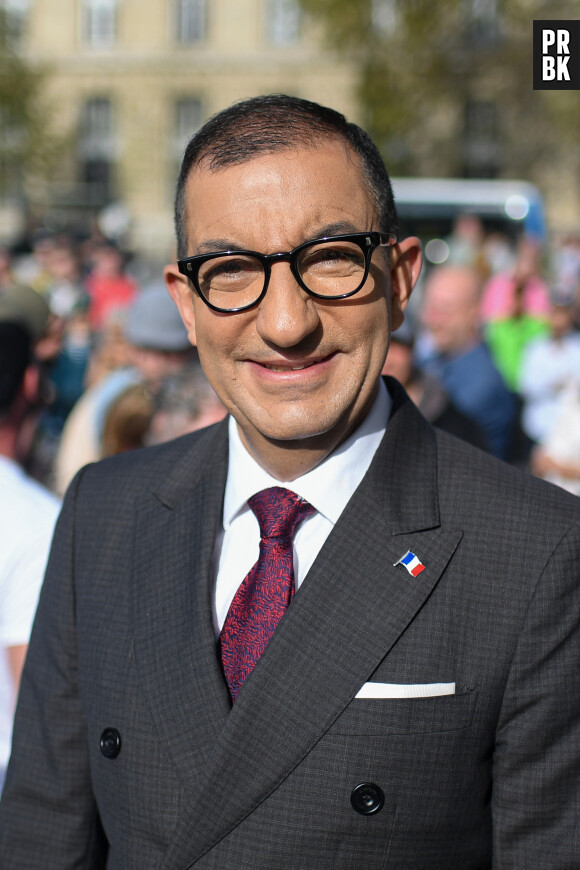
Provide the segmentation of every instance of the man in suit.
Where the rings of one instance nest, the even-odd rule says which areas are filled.
[[[295,98],[275,96],[245,101],[211,119],[187,147],[177,193],[178,264],[166,268],[166,281],[212,385],[231,414],[227,421],[164,445],[105,461],[80,472],[69,490],[57,531],[24,674],[1,817],[1,868],[157,870],[272,868],[407,868],[431,870],[578,866],[580,771],[579,597],[580,509],[575,499],[429,426],[395,380],[380,380],[391,329],[398,327],[421,265],[417,239],[395,240],[396,217],[386,170],[368,136],[335,112]],[[285,508],[296,509],[293,549]],[[281,605],[289,575],[297,594]]]
[[[510,392],[481,334],[480,315],[481,277],[473,266],[437,266],[431,271],[425,285],[421,319],[433,344],[432,348],[420,363],[422,369],[436,379],[446,391],[457,408],[476,423],[485,435],[488,450],[503,460],[511,457],[518,414],[516,395]]]

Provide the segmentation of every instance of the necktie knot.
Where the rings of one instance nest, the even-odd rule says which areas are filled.
[[[258,521],[262,540],[266,541],[275,539],[292,540],[296,528],[301,521],[314,512],[314,507],[294,493],[282,487],[272,487],[259,492],[247,501]]]

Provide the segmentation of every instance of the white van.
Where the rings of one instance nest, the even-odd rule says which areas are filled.
[[[517,180],[410,178],[398,177],[391,179],[401,227],[401,236],[412,234],[420,237],[426,246],[431,239],[443,239],[450,234],[456,218],[464,214],[472,214],[478,217],[488,232],[501,232],[514,241],[523,233],[545,240],[546,233],[544,208],[542,195],[536,186],[528,182]]]

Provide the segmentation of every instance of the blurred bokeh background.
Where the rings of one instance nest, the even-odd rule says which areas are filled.
[[[472,374],[460,373],[467,395],[456,396],[443,365],[481,339],[517,406],[518,422],[536,397],[538,378],[522,379],[523,355],[532,339],[548,340],[546,353],[562,361],[540,391],[553,400],[572,386],[580,391],[580,164],[580,90],[533,90],[533,21],[573,19],[580,7],[575,0],[115,0],[0,0],[0,298],[7,319],[17,298],[21,321],[42,337],[34,350],[47,382],[27,470],[60,493],[81,462],[104,454],[105,411],[123,387],[130,391],[124,414],[117,414],[128,433],[111,441],[119,451],[145,443],[164,377],[192,360],[189,345],[162,296],[161,266],[174,258],[173,193],[186,141],[209,116],[237,100],[264,93],[286,92],[330,105],[364,126],[378,143],[393,178],[403,234],[417,233],[424,243],[426,265],[406,323],[415,366],[431,363],[430,355],[439,354],[431,371],[470,417],[476,391]],[[89,445],[60,473],[62,455],[72,457],[80,440],[74,423],[97,386],[101,392]],[[544,436],[519,425],[502,456],[527,466],[530,451]],[[438,296],[425,305],[430,272],[447,268],[471,270],[472,276],[447,273],[439,284],[454,288],[448,314]],[[42,329],[30,323],[30,302],[21,287],[33,288],[48,306]],[[442,336],[441,325],[450,328],[462,293],[466,299],[463,322],[453,336]],[[498,409],[498,396],[492,390],[483,422]],[[189,395],[191,420],[208,421]],[[552,326],[562,308],[567,326]],[[185,397],[174,384],[170,394]]]
[[[207,117],[239,98],[281,90],[329,104],[366,127],[378,142],[393,176],[527,180],[540,190],[551,233],[576,232],[580,219],[580,144],[578,138],[579,92],[532,90],[532,21],[575,17],[579,3],[535,0],[0,0],[0,242],[19,249],[31,248],[31,233],[68,231],[83,239],[101,233],[154,265],[173,256],[172,199],[177,170],[186,139]]]

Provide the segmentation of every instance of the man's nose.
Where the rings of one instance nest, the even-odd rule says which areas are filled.
[[[297,282],[287,262],[276,262],[272,267],[267,292],[259,306],[256,324],[258,332],[263,340],[281,347],[295,347],[316,329],[320,322],[319,313],[316,303]]]

